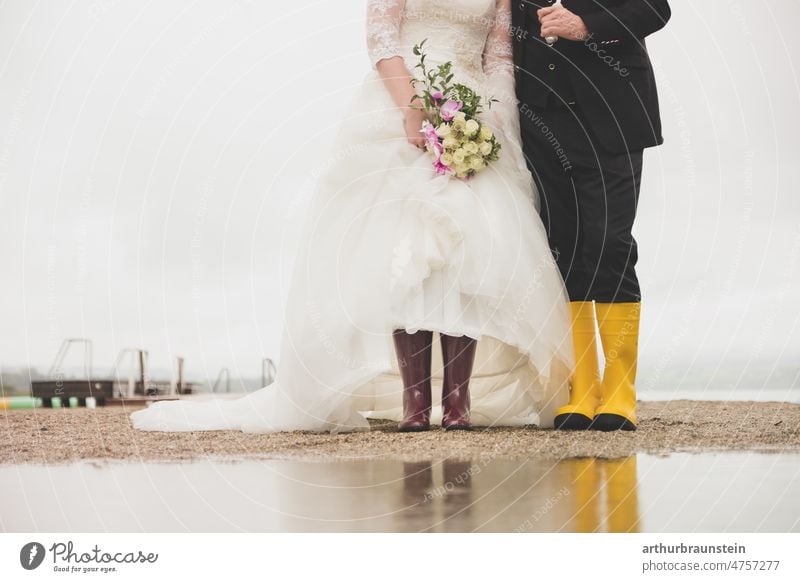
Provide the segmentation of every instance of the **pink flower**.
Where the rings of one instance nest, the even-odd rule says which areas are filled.
[[[437,173],[443,175],[448,174],[452,172],[451,168],[441,162],[440,158],[437,157],[433,164],[435,169]]]
[[[438,144],[439,138],[438,134],[434,125],[427,121],[426,120],[423,124],[421,131],[425,137],[426,141],[429,145]]]
[[[450,167],[441,162],[441,157],[444,151],[441,141],[434,125],[426,121],[423,125],[421,131],[425,138],[429,150],[435,157],[433,164],[434,168],[437,173],[442,175],[452,173],[452,171]]]
[[[431,93],[431,97],[438,106],[439,103],[444,98],[444,94],[440,91],[435,91]]]
[[[454,117],[457,112],[462,108],[463,104],[460,102],[452,100],[447,100],[440,108],[440,113],[442,120],[447,121],[451,121]]]

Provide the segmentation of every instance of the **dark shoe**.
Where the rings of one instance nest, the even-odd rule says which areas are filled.
[[[596,416],[591,424],[591,429],[607,432],[620,430],[627,431],[634,431],[638,428],[633,422],[621,415],[606,413],[601,413]]]
[[[398,362],[401,377],[404,385],[403,400],[404,417],[397,427],[400,432],[418,432],[430,430],[431,401],[431,373],[432,331],[419,331],[411,335],[404,330],[395,330],[393,336]]]
[[[558,414],[554,420],[554,427],[559,430],[587,430],[591,427],[593,420],[585,415],[577,413]]]
[[[465,336],[455,337],[441,334],[441,342],[444,367],[444,375],[442,391],[442,407],[443,411],[442,426],[444,430],[471,430],[470,409],[469,382],[474,361],[477,343],[474,339]]]

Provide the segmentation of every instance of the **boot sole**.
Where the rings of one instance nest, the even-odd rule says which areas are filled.
[[[604,413],[596,416],[591,426],[591,429],[606,432],[616,431],[620,430],[625,431],[634,431],[637,429],[636,425],[623,416],[614,414]]]
[[[413,427],[398,427],[398,432],[423,432],[428,431],[430,430],[430,426],[415,426]]]
[[[593,420],[590,418],[584,415],[576,413],[565,414],[557,415],[554,420],[554,427],[558,430],[589,430],[592,426]]]
[[[468,425],[451,425],[447,426],[442,426],[443,430],[448,431],[470,431],[472,430],[472,426]]]

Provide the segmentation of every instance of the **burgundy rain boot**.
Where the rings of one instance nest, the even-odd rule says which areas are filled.
[[[412,335],[401,329],[393,331],[394,341],[400,372],[404,387],[403,396],[404,419],[397,425],[400,432],[419,432],[429,430],[432,398],[431,393],[432,332],[420,330]]]
[[[443,410],[442,427],[446,430],[471,430],[469,383],[476,351],[477,341],[466,336],[455,337],[441,334],[441,342],[444,365],[444,377],[442,391],[442,406]]]

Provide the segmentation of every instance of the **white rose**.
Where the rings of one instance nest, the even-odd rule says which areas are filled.
[[[440,159],[442,163],[448,166],[452,166],[454,161],[452,155],[448,153],[443,153],[445,154],[442,154]]]
[[[457,165],[454,170],[458,178],[464,178],[468,176],[470,172],[470,168],[468,166],[461,164],[463,165]]]
[[[475,154],[479,152],[478,145],[474,142],[467,142],[463,147],[464,151],[468,154]]]
[[[478,171],[482,170],[485,166],[483,159],[479,157],[474,157],[470,159],[470,166],[472,170]]]
[[[440,137],[444,138],[450,135],[451,133],[451,129],[450,125],[446,123],[443,123],[436,128],[437,133]]]
[[[492,136],[493,138],[493,133],[489,127],[487,126],[483,126],[480,131],[479,135],[480,139],[485,141],[491,139]]]
[[[480,125],[474,119],[470,119],[470,120],[466,122],[465,129],[466,134],[470,136],[474,135],[480,130]]]
[[[443,146],[447,149],[454,149],[458,147],[458,140],[451,136],[447,136],[443,141]]]
[[[456,164],[461,164],[465,161],[466,154],[463,148],[459,148],[453,153],[452,157]]]
[[[480,144],[480,153],[485,156],[489,155],[491,152],[493,148],[492,149],[492,144],[488,142],[484,142]]]

